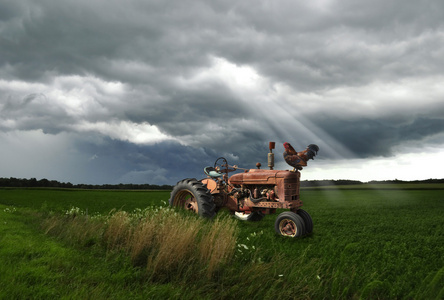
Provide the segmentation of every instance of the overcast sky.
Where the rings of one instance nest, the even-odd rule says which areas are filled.
[[[290,142],[299,152],[312,142],[320,146],[319,154],[302,172],[302,179],[353,179],[365,181],[393,179],[412,180],[444,177],[444,2],[440,0],[407,1],[305,0],[274,1],[100,0],[24,0],[14,1],[0,0],[0,177],[44,178],[66,182],[98,184],[131,183],[172,184],[187,177],[203,178],[203,168],[224,155],[229,163],[252,169],[257,161],[266,164],[269,141],[276,141],[276,168],[291,169],[282,159],[283,142]]]

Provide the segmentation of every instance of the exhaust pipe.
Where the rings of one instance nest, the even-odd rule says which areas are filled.
[[[269,142],[269,148],[270,152],[268,154],[268,168],[269,166],[270,170],[273,170],[274,166],[274,152],[273,154],[272,150],[275,149],[275,142]]]

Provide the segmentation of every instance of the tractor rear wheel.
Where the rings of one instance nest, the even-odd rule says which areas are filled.
[[[275,222],[275,231],[279,234],[283,236],[292,237],[298,237],[304,235],[305,233],[304,221],[301,216],[291,211],[287,211],[278,215],[278,216]]]
[[[298,209],[296,213],[303,219],[305,227],[305,233],[308,234],[312,233],[313,229],[313,222],[311,217],[309,213],[306,211],[302,209]]]
[[[208,218],[212,218],[215,216],[216,212],[215,213],[216,206],[214,202],[213,197],[208,189],[199,181],[193,178],[194,179],[185,179],[177,183],[174,187],[170,195],[169,204],[173,207],[180,207],[198,214],[200,216]]]
[[[261,212],[260,211],[257,211],[249,213],[243,212],[235,212],[234,216],[238,219],[244,221],[258,221],[262,220],[265,215]]]

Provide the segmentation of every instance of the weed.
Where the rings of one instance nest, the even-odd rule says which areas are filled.
[[[230,218],[219,218],[210,223],[193,215],[180,214],[168,207],[153,207],[142,210],[137,208],[131,213],[113,210],[105,217],[97,215],[93,218],[89,218],[80,208],[73,207],[65,211],[64,215],[52,216],[43,222],[45,233],[55,235],[66,240],[73,245],[91,246],[95,244],[100,244],[110,253],[122,252],[128,255],[134,266],[145,266],[147,276],[153,280],[160,281],[168,281],[174,278],[179,278],[184,274],[193,274],[197,275],[203,272],[209,277],[220,267],[230,262],[235,249],[237,232],[236,221]]]

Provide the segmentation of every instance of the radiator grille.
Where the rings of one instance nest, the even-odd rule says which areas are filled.
[[[293,200],[298,200],[299,198],[299,185],[297,181],[296,182],[292,181],[294,182],[284,182],[284,186],[285,192],[284,194],[285,198],[286,201]]]

